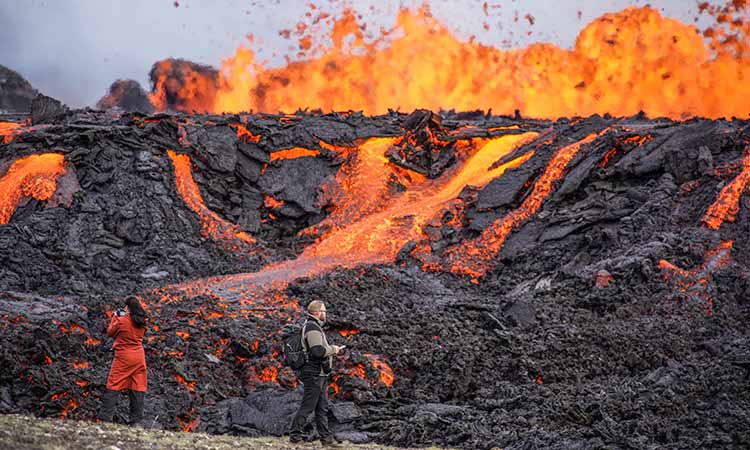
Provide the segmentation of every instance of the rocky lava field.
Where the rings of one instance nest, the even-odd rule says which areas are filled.
[[[38,96],[28,121],[3,116],[0,164],[0,412],[77,419],[95,419],[113,352],[103,329],[125,295],[137,294],[147,306],[151,322],[144,342],[149,370],[146,427],[259,436],[284,434],[302,393],[293,373],[280,365],[279,350],[284,326],[297,320],[308,302],[319,298],[329,306],[328,336],[348,349],[337,361],[332,384],[332,422],[338,438],[406,446],[435,444],[471,449],[631,449],[742,448],[750,445],[749,249],[746,237],[750,228],[749,121],[597,116],[550,121],[487,114],[425,111],[368,116],[359,113],[272,115],[139,114],[67,109],[50,98]]]

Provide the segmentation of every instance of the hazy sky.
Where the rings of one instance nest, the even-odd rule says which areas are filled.
[[[293,29],[310,9],[309,3],[316,3],[316,11],[336,12],[347,6],[362,14],[369,31],[392,26],[399,7],[418,7],[425,1],[393,0],[265,0],[0,0],[0,63],[19,72],[41,91],[75,107],[93,105],[106,91],[109,85],[118,78],[133,78],[149,89],[147,74],[153,62],[168,57],[179,57],[219,67],[221,59],[232,55],[236,47],[246,42],[246,34],[253,33],[259,57],[273,67],[283,64],[284,56],[294,57],[298,49],[296,38],[286,39],[279,34],[280,29]],[[689,23],[694,23],[698,2],[691,0],[526,0],[488,0],[487,15],[482,0],[431,0],[432,13],[461,38],[466,39],[473,34],[479,42],[501,47],[526,45],[530,42],[543,41],[570,48],[579,30],[602,13],[620,10],[630,5],[650,5],[661,10],[662,14]],[[527,13],[534,17],[534,24],[523,18]]]

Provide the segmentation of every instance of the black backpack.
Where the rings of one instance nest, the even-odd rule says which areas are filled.
[[[308,361],[307,347],[304,342],[304,334],[306,331],[307,322],[306,320],[302,326],[298,324],[289,331],[284,339],[283,352],[283,364],[296,371],[300,371]]]

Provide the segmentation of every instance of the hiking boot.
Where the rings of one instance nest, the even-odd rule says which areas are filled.
[[[321,439],[321,445],[325,447],[332,448],[336,448],[340,447],[339,443],[332,437],[329,438]]]
[[[303,443],[304,441],[303,437],[294,435],[296,436],[290,436],[289,439],[290,443],[294,444]]]

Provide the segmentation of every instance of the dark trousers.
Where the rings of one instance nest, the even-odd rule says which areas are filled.
[[[143,416],[145,392],[140,392],[131,390],[127,390],[129,399],[129,412],[131,425],[138,425],[143,421]],[[102,398],[102,407],[100,415],[100,420],[108,422],[112,422],[121,391],[111,390],[107,389]]]
[[[302,378],[303,386],[303,396],[301,405],[293,420],[290,432],[290,437],[301,437],[303,428],[310,413],[314,411],[316,425],[319,436],[322,440],[328,440],[333,437],[328,426],[328,412],[329,408],[328,395],[328,377],[315,375],[309,375],[303,374]]]

